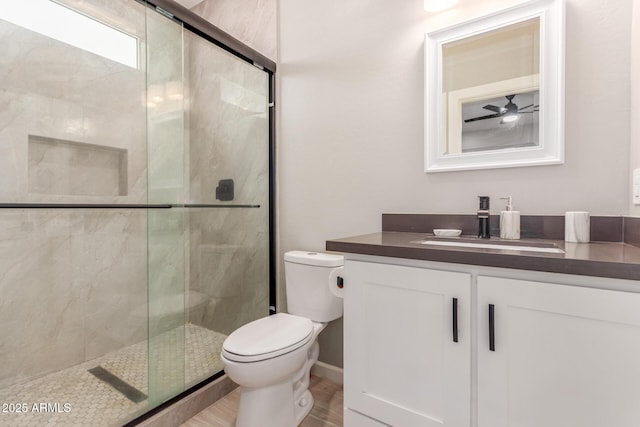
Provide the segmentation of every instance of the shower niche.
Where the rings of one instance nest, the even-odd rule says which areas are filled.
[[[33,135],[28,135],[28,192],[34,194],[66,195],[79,196],[127,196],[127,149],[95,144],[84,143]]]

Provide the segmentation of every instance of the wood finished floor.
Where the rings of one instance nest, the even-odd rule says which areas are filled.
[[[314,398],[315,403],[310,413],[299,426],[303,427],[343,427],[343,390],[342,385],[336,384],[328,380],[311,375],[310,390]],[[234,427],[239,398],[239,388],[238,388],[184,423],[181,427]]]

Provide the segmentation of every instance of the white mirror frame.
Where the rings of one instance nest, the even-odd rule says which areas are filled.
[[[565,0],[533,0],[498,12],[435,31],[427,33],[425,37],[425,173],[477,169],[485,169],[560,164],[564,163],[564,108]],[[536,17],[540,17],[540,74],[531,77],[539,79],[540,91],[540,140],[537,146],[455,154],[443,154],[443,149],[448,132],[445,128],[447,111],[460,106],[448,106],[452,99],[443,99],[442,85],[443,75],[442,48],[444,44],[477,35]],[[455,96],[459,101],[462,96]]]

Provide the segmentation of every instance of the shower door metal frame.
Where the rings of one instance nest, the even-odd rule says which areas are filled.
[[[153,8],[157,11],[183,24],[185,28],[198,35],[247,62],[267,72],[272,76],[276,71],[276,63],[272,60],[268,58],[222,30],[203,18],[199,16],[172,0],[136,0]]]

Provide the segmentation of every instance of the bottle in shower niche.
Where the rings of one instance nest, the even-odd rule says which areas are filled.
[[[489,196],[479,196],[479,208],[477,212],[477,217],[479,222],[478,229],[478,238],[489,239],[490,237],[490,209]]]

